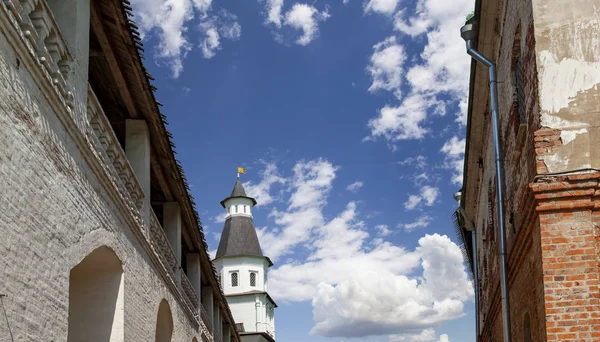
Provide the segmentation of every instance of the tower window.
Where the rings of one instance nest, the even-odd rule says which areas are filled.
[[[243,206],[244,212],[245,214],[246,212],[246,206]]]
[[[232,272],[231,275],[231,286],[233,287],[237,287],[239,283],[238,280],[238,272]]]
[[[251,272],[250,275],[250,286],[252,287],[256,287],[257,273],[255,272]]]

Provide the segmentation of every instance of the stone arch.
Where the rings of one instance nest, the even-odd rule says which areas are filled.
[[[69,285],[68,342],[86,341],[93,342],[124,342],[124,277],[121,261],[112,249],[104,245],[95,249],[70,271]]]
[[[529,313],[525,313],[523,320],[523,341],[526,342],[530,342],[532,341],[531,332],[531,325]]]
[[[160,303],[157,315],[156,332],[155,342],[171,342],[173,334],[173,322],[171,310],[169,304],[164,298]]]

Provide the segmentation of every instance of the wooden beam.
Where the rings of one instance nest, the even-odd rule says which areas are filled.
[[[130,115],[129,116],[136,119],[138,116],[134,102],[124,77],[110,41],[107,37],[101,17],[100,1],[91,1],[91,27],[99,42],[112,74],[117,84],[118,90]]]

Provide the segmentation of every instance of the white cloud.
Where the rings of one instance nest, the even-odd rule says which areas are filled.
[[[345,5],[349,3],[349,0],[343,0],[343,4]]]
[[[463,179],[464,157],[466,142],[465,138],[461,139],[454,135],[451,139],[445,142],[440,151],[445,154],[445,167],[449,169],[453,170],[452,182],[455,184],[461,184]]]
[[[356,192],[363,187],[364,183],[360,181],[356,181],[356,182],[349,184],[346,188],[346,190],[352,192]]]
[[[395,335],[390,335],[388,342],[431,342],[435,341],[440,342],[450,342],[447,334],[441,334],[438,341],[438,339],[434,329],[429,328],[423,330],[419,333],[406,333]]]
[[[277,28],[281,27],[282,20],[282,16],[283,0],[267,0],[266,3],[267,17],[265,23],[270,24],[268,23],[274,24]]]
[[[405,224],[402,225],[404,229],[406,232],[410,232],[418,228],[423,228],[428,227],[432,220],[434,219],[427,215],[422,215],[415,221],[411,223]]]
[[[381,237],[383,237],[387,236],[391,234],[391,230],[390,230],[388,225],[383,224],[375,226],[375,230],[377,231],[377,235]]]
[[[216,21],[208,14],[211,10],[212,0],[132,0],[132,5],[135,11],[136,19],[143,39],[149,34],[156,30],[158,41],[156,55],[157,61],[169,67],[173,73],[173,77],[178,77],[183,69],[183,62],[188,52],[192,50],[194,46],[188,39],[191,24],[196,23],[205,37],[200,44],[205,55],[205,48],[214,53],[215,45],[219,43],[218,36],[214,34],[220,29],[210,24]]]
[[[204,36],[200,41],[200,45],[204,57],[210,59],[216,55],[217,51],[221,49],[221,37],[231,40],[238,40],[241,36],[241,27],[237,21],[237,16],[234,15],[225,10],[221,10],[218,16],[214,16],[203,21],[200,25],[201,30]]]
[[[365,5],[364,9],[365,13],[373,12],[390,15],[393,14],[400,0],[369,0]]]
[[[420,96],[410,95],[397,107],[385,105],[379,112],[379,117],[369,120],[368,126],[371,130],[371,138],[375,138],[379,136],[383,136],[389,141],[412,139],[422,139],[428,131],[422,124],[427,116],[427,109],[434,104],[427,103],[428,100]]]
[[[418,256],[423,270],[422,277],[411,277],[404,274],[376,270],[364,269],[360,272],[354,272],[354,276],[334,284],[323,282],[317,286],[317,294],[312,300],[315,325],[310,333],[331,337],[360,337],[372,335],[394,334],[410,331],[425,330],[443,322],[463,316],[464,301],[471,297],[472,289],[463,267],[460,249],[447,237],[435,234],[425,236],[419,240],[419,245],[413,253]]]
[[[372,83],[368,90],[369,92],[373,93],[379,90],[386,90],[394,93],[397,98],[401,98],[401,91],[400,87],[402,82],[402,66],[406,59],[406,55],[403,46],[397,43],[396,38],[392,36],[373,46],[374,52],[370,58],[370,62],[367,69],[372,79]]]
[[[215,223],[224,223],[226,219],[225,219],[227,214],[224,210],[222,213],[218,215],[211,218]]]
[[[415,157],[409,157],[404,160],[400,162],[397,162],[401,165],[406,166],[411,166],[418,169],[425,169],[427,166],[427,159],[424,155],[419,155]]]
[[[262,177],[259,183],[255,184],[250,181],[244,183],[243,185],[246,191],[249,196],[255,198],[257,202],[257,206],[264,206],[269,204],[276,199],[270,192],[273,185],[278,184],[283,184],[287,181],[278,174],[277,166],[273,163],[265,163],[265,168],[262,173]]]
[[[422,197],[418,195],[410,195],[409,198],[404,204],[405,209],[410,210],[412,210],[416,208],[422,201]]]
[[[297,3],[285,14],[285,24],[295,29],[302,30],[303,34],[295,42],[300,45],[307,45],[318,36],[318,22],[327,20],[330,16],[329,12],[327,8],[324,11],[320,12],[314,7],[303,3]]]
[[[289,248],[294,245],[305,242],[310,238],[313,230],[324,225],[324,220],[322,211],[327,202],[327,196],[332,187],[332,182],[335,177],[336,167],[326,160],[321,159],[307,162],[298,162],[294,167],[294,175],[289,181],[292,192],[288,201],[288,208],[284,211],[273,210],[270,215],[275,221],[277,228],[269,230],[258,230],[264,253],[274,260],[283,255],[291,252]]]
[[[326,160],[299,161],[293,168],[293,176],[285,179],[289,188],[287,206],[284,210],[273,209],[271,215],[275,225],[259,230],[259,237],[265,254],[275,258],[276,267],[270,271],[270,293],[280,301],[312,301],[315,325],[311,332],[321,336],[356,337],[393,334],[420,336],[442,322],[462,316],[464,302],[472,297],[472,289],[465,273],[460,250],[447,236],[427,235],[420,239],[417,249],[408,250],[384,240],[391,232],[387,224],[373,227],[376,237],[370,235],[355,202],[349,202],[343,210],[329,220],[325,220],[324,211],[338,168]],[[426,204],[431,199],[426,195],[420,200]],[[269,177],[265,171],[264,179]]]
[[[406,333],[389,336],[389,342],[428,342],[435,341],[437,338],[434,328],[423,329],[420,333]]]
[[[416,38],[422,34],[426,35],[427,42],[419,54],[405,60],[403,66],[408,94],[399,105],[388,105],[381,109],[379,116],[370,120],[368,125],[371,131],[370,138],[384,137],[394,150],[394,141],[409,139],[421,139],[429,130],[426,124],[432,114],[444,115],[448,112],[453,112],[459,125],[466,125],[466,112],[468,93],[468,81],[470,66],[470,58],[466,53],[464,42],[458,33],[460,28],[464,23],[466,14],[472,11],[473,5],[472,0],[449,1],[445,0],[418,0],[415,12],[406,8],[400,10],[394,15],[395,29],[401,33]],[[406,13],[415,13],[412,17]]]
[[[439,195],[439,189],[437,188],[426,185],[421,187],[420,194],[416,195],[410,195],[408,200],[404,204],[405,209],[412,210],[418,207],[422,203],[427,206],[432,206],[435,202]]]

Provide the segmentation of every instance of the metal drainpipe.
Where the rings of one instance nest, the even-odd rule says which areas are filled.
[[[473,274],[474,287],[475,301],[475,316],[476,338],[476,342],[479,342],[480,325],[479,312],[479,285],[478,270],[477,247],[477,235],[475,227],[472,221],[468,217],[464,209],[459,205],[458,209],[462,216],[465,222],[469,227],[472,235],[472,244]]]
[[[492,127],[495,156],[496,178],[496,186],[498,217],[499,229],[498,228],[499,245],[501,294],[503,325],[504,342],[511,342],[512,338],[511,333],[510,308],[508,293],[506,248],[506,240],[504,218],[503,193],[504,185],[503,178],[502,152],[500,144],[498,114],[497,76],[495,63],[475,50],[474,45],[474,41],[476,34],[476,26],[471,23],[464,25],[461,29],[461,36],[466,41],[467,53],[478,62],[487,67],[489,71],[489,79],[491,101],[492,119]]]

